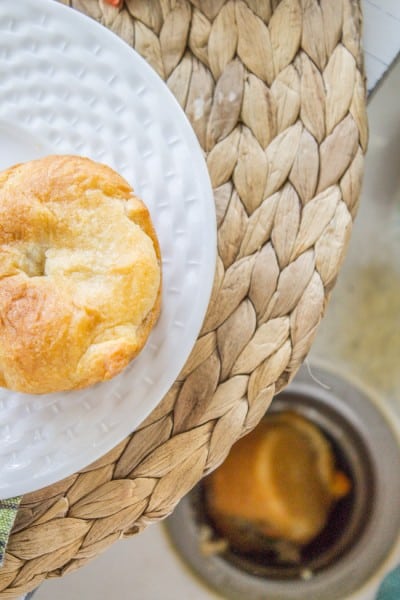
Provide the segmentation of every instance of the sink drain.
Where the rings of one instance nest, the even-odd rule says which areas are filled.
[[[205,525],[211,526],[205,511],[201,484],[182,500],[173,514],[165,523],[177,551],[201,577],[226,598],[253,600],[303,600],[342,600],[361,586],[373,573],[389,552],[399,534],[400,522],[397,500],[400,496],[400,451],[398,442],[385,419],[365,394],[346,381],[326,371],[312,369],[317,378],[328,385],[330,389],[324,389],[313,380],[306,370],[302,369],[292,384],[274,400],[269,412],[296,411],[317,425],[331,442],[338,467],[346,473],[352,482],[352,493],[335,506],[327,526],[317,538],[305,548],[298,564],[282,564],[267,556],[245,555],[228,549],[220,554],[205,555],[200,543]]]

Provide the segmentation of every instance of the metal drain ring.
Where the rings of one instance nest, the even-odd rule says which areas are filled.
[[[255,569],[256,575],[251,573],[251,565],[242,564],[240,569],[220,556],[203,556],[199,549],[199,533],[198,518],[191,499],[196,490],[184,498],[166,523],[173,542],[179,552],[199,576],[226,598],[237,600],[297,600],[343,600],[349,594],[360,588],[379,566],[395,543],[400,531],[400,513],[396,499],[400,498],[400,448],[397,439],[383,416],[363,391],[333,374],[321,369],[312,369],[317,378],[329,386],[329,390],[321,388],[310,376],[307,370],[303,367],[294,381],[273,403],[270,411],[278,411],[289,408],[297,410],[321,427],[345,456],[351,467],[355,485],[355,495],[351,519],[336,544],[329,548],[322,562],[317,560],[312,568],[321,568],[310,580],[293,579],[293,573],[282,574],[272,573],[262,577],[259,569]]]

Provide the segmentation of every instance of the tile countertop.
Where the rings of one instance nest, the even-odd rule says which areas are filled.
[[[34,596],[34,600],[108,600],[112,598],[123,600],[134,598],[138,600],[182,600],[186,598],[193,600],[216,600],[217,596],[204,587],[186,568],[171,549],[162,525],[158,524],[149,528],[140,535],[115,544],[106,552],[80,570],[62,578],[47,581]],[[390,133],[393,128],[391,120],[398,110],[398,97],[396,90],[400,89],[400,64],[398,63],[391,77],[387,79],[372,100],[369,110],[371,125],[370,155],[367,164],[367,174],[364,189],[365,200],[360,210],[360,220],[367,218],[373,227],[374,221],[373,214],[377,191],[381,202],[390,201],[398,194],[398,162],[399,148],[395,151],[389,149],[395,141],[400,119],[395,120],[395,131]],[[369,91],[374,88],[400,51],[400,0],[363,0],[365,18],[364,41]],[[352,596],[350,600],[371,600],[382,574],[400,558],[400,548],[396,549],[377,576],[359,593]],[[318,343],[325,337],[331,335],[336,311],[340,311],[340,303],[333,300],[331,309],[318,337],[314,352],[318,352]],[[360,237],[356,225],[352,242],[353,251]],[[356,260],[350,252],[346,266]],[[400,406],[395,417],[400,425]],[[344,293],[347,280],[345,275],[342,282]],[[372,239],[377,236],[371,230]],[[395,369],[392,377],[397,378]]]
[[[45,582],[34,595],[33,600],[219,600],[220,596],[214,594],[204,587],[202,583],[194,577],[172,550],[161,523],[149,527],[141,534],[116,543],[108,550],[86,566],[76,572],[59,579],[52,579]]]
[[[364,40],[365,62],[367,74],[368,86],[368,90],[372,91],[383,76],[400,51],[400,0],[363,0],[364,24]]]

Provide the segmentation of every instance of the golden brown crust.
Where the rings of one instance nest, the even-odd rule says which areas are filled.
[[[160,251],[158,242],[147,208],[133,193],[126,181],[110,168],[85,158],[73,156],[51,156],[15,166],[0,174],[0,384],[14,390],[32,393],[43,393],[79,388],[114,377],[140,352],[159,314],[161,282]]]

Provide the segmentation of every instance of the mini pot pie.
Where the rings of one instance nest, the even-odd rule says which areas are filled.
[[[14,166],[0,174],[0,385],[16,391],[38,394],[81,388],[109,379],[121,372],[143,347],[157,319],[160,309],[161,273],[159,245],[147,208],[134,194],[128,183],[109,167],[78,156],[49,156],[42,159]]]

